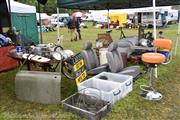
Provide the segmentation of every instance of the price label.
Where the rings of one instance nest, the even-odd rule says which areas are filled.
[[[82,74],[75,79],[76,81],[77,86],[78,85],[86,78],[87,74],[86,69]]]
[[[74,71],[75,72],[84,66],[84,60],[82,58],[80,61],[76,63],[73,67]]]
[[[82,54],[77,54],[77,55],[73,57],[72,61],[73,65],[73,70],[75,79],[77,86],[87,77],[87,72],[85,68],[85,65],[84,60],[81,55]]]

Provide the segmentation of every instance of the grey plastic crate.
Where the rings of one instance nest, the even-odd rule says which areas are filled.
[[[33,102],[47,104],[58,104],[60,101],[60,88],[61,78],[61,74],[56,72],[49,72],[31,71],[21,71],[16,74],[15,83],[15,91],[17,99]]]
[[[107,114],[111,109],[110,103],[99,99],[97,97],[89,96],[84,94],[78,93],[75,94],[69,97],[62,101],[62,105],[63,109],[67,111],[72,112],[88,119],[89,120],[99,120]]]

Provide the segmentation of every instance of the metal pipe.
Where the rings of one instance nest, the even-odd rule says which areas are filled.
[[[178,25],[179,23],[178,28],[177,37],[175,43],[175,48],[174,55],[176,58],[177,52],[177,51],[179,40],[180,28],[180,15],[179,17],[179,21]]]
[[[156,34],[156,0],[153,0],[153,23],[154,35],[154,39],[155,41],[157,37]]]
[[[59,28],[60,27],[59,20],[59,8],[57,8],[57,39],[59,43],[60,41],[59,37],[60,33]]]
[[[154,39],[155,41],[157,37],[156,34],[156,0],[153,0],[153,27],[154,35]],[[157,68],[155,68],[155,78],[157,78]],[[157,50],[154,51],[157,52]]]
[[[3,32],[2,23],[0,18],[0,34],[4,33]]]
[[[9,19],[10,27],[11,28],[12,28],[11,15],[11,5],[10,0],[8,0],[8,4],[9,12],[10,21]]]
[[[108,12],[107,19],[108,27],[108,31],[110,29],[109,16],[109,9],[108,7]]]
[[[39,19],[40,31],[40,40],[39,41],[41,45],[43,42],[42,34],[42,30],[41,20],[40,7],[40,3],[38,1],[38,5],[39,15]]]

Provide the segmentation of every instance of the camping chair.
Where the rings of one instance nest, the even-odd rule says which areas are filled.
[[[107,59],[110,71],[114,73],[125,74],[133,76],[133,78],[136,78],[140,73],[140,66],[133,66],[124,68],[123,61],[121,54],[121,50],[117,48],[119,47],[118,46],[116,42],[113,42],[113,44],[112,42],[108,48],[108,51],[106,55],[107,55]]]
[[[85,68],[87,69],[87,73],[91,75],[95,75],[105,71],[108,71],[108,67],[107,63],[106,65],[101,65],[101,67],[95,50],[93,49],[92,48],[92,43],[90,42],[86,42],[88,43],[85,43],[84,49],[81,53],[85,63]]]

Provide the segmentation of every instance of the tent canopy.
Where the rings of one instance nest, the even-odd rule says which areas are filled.
[[[109,10],[109,13],[123,13],[132,14],[140,12],[142,13],[143,12],[153,12],[153,7],[145,7],[143,8],[134,8],[128,9],[130,8],[126,9],[121,9]],[[162,6],[160,7],[156,7],[156,11],[158,12],[163,11],[167,11],[171,10],[172,12],[172,6]],[[108,11],[106,10],[90,10],[89,12],[92,14],[107,14]]]
[[[32,6],[20,3],[13,0],[10,0],[10,2],[11,12],[20,13],[36,13],[36,7],[34,6]],[[8,0],[6,0],[7,2],[7,4],[8,4]],[[8,5],[6,5],[8,6],[10,5]]]
[[[50,16],[45,13],[40,13],[41,17],[41,20],[48,19],[50,19],[52,17]],[[36,13],[36,16],[38,22],[39,20],[39,13]]]
[[[57,0],[58,7],[62,8],[77,9],[89,10],[112,9],[116,9],[133,8],[148,7],[152,6],[152,0]],[[180,0],[156,0],[156,5],[159,6],[178,5],[180,5]]]

